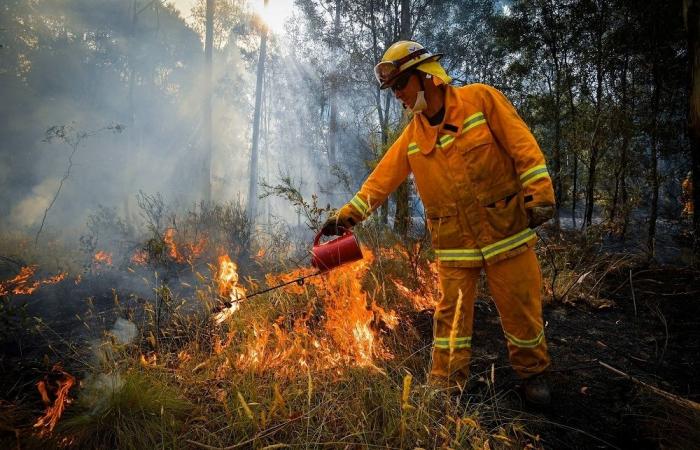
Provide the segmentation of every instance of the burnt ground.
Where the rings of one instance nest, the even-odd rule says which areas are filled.
[[[552,365],[549,377],[553,392],[553,404],[542,410],[523,404],[519,391],[520,383],[508,365],[505,343],[495,306],[487,299],[478,299],[475,310],[473,374],[468,398],[486,404],[485,417],[493,427],[517,417],[526,424],[528,432],[539,437],[543,446],[551,449],[630,448],[700,448],[700,413],[680,406],[601,366],[598,361],[604,362],[644,382],[687,399],[700,403],[700,273],[688,269],[669,267],[632,269],[632,283],[635,293],[633,302],[628,271],[605,278],[600,296],[606,300],[595,307],[585,303],[546,305],[544,313],[547,337],[552,359]],[[495,383],[492,387],[486,380],[491,378],[492,366]]]
[[[525,439],[537,440],[547,449],[635,448],[670,448],[691,449],[700,448],[700,413],[680,406],[601,366],[602,361],[649,384],[684,398],[700,403],[700,273],[686,268],[661,266],[632,268],[633,301],[628,269],[608,274],[602,282],[598,302],[552,303],[545,306],[546,333],[553,363],[549,374],[553,390],[553,404],[545,409],[537,409],[523,403],[519,391],[520,382],[509,367],[505,344],[496,309],[486,296],[476,301],[472,377],[468,395],[463,398],[463,402],[474,402],[481,423],[496,430],[500,425],[506,426],[516,418],[525,425]],[[27,342],[20,354],[10,355],[3,349],[4,356],[15,356],[3,360],[2,370],[23,375],[1,385],[4,393],[28,392],[26,400],[36,399],[35,381],[48,371],[48,367],[40,367],[36,362],[45,350],[35,342]],[[52,301],[70,298],[86,298],[95,288],[86,283],[76,286],[71,282],[61,284],[50,298],[34,298],[35,303],[47,306]],[[88,323],[104,322],[97,329],[104,329],[113,322],[103,318],[115,307],[113,294],[107,290],[103,297],[92,298],[97,313]],[[71,354],[67,349],[58,349],[59,343],[87,338],[72,322],[71,327],[55,330],[63,339],[54,342],[51,350],[60,354]],[[431,315],[426,311],[415,318],[429,349]],[[119,309],[139,310],[139,298],[121,298]],[[42,405],[35,400],[35,408],[22,420],[29,423],[41,412]],[[0,434],[14,442],[12,428],[4,429],[0,420]],[[27,361],[28,367],[7,366],[13,361]],[[119,279],[99,280],[109,285],[119,285]],[[67,316],[84,312],[85,304],[81,302],[80,307]],[[6,404],[0,402],[0,414]]]

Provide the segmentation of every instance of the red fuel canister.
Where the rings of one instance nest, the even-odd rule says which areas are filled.
[[[343,229],[343,235],[320,244],[321,232],[316,235],[312,252],[312,265],[323,273],[341,265],[362,259],[363,257],[359,244],[356,237],[350,230]]]

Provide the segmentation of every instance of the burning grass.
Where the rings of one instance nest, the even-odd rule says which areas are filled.
[[[53,360],[63,360],[65,369],[38,364],[48,378],[31,392],[37,407],[31,424],[12,423],[21,441],[70,448],[137,448],[262,447],[274,445],[425,447],[484,448],[537,445],[537,439],[521,431],[515,420],[503,421],[493,416],[494,407],[470,402],[424,384],[430,356],[430,335],[414,325],[414,315],[435,305],[437,297],[437,274],[425,246],[378,242],[372,234],[364,239],[374,245],[364,249],[365,259],[301,283],[245,299],[256,290],[312,274],[311,269],[285,269],[280,261],[296,247],[289,241],[266,241],[266,246],[254,241],[237,207],[204,207],[185,219],[168,218],[158,197],[143,197],[142,202],[147,209],[148,234],[137,239],[125,235],[124,241],[101,242],[101,227],[129,232],[129,228],[109,222],[113,217],[105,212],[91,222],[93,235],[83,238],[82,270],[71,272],[69,281],[50,278],[64,289],[78,289],[86,293],[103,279],[127,279],[130,285],[147,283],[138,293],[110,291],[110,306],[96,310],[101,298],[90,297],[88,312],[79,314],[79,327],[94,332],[91,344],[80,347],[73,341],[49,342]],[[17,297],[17,286],[50,288],[49,281],[41,281],[29,267],[1,284],[9,297]],[[232,306],[216,313],[222,301],[232,302]]]
[[[208,308],[221,300],[238,300],[254,289],[308,275],[307,268],[266,275],[265,284],[241,280],[235,262],[225,254],[218,257],[209,277],[199,273],[191,295],[202,305],[198,312],[177,311],[162,317],[157,328],[154,314],[146,314],[133,343],[116,331],[105,335],[98,347],[98,361],[76,369],[80,382],[59,368],[55,374],[65,374],[47,403],[49,409],[39,420],[34,437],[65,448],[218,448],[237,444],[245,448],[278,445],[368,446],[372,445],[405,446],[499,447],[504,443],[535,442],[513,428],[492,428],[482,425],[480,406],[466,404],[442,391],[422,384],[428,364],[429,347],[409,319],[409,315],[433,300],[432,294],[416,304],[421,288],[407,295],[398,288],[417,280],[402,279],[399,272],[383,281],[386,266],[400,266],[401,250],[364,249],[365,259],[300,284],[234,303],[218,321]],[[432,273],[427,259],[418,273],[424,275]],[[155,312],[157,307],[148,302],[143,310]],[[130,328],[121,318],[119,329]]]
[[[207,207],[186,219],[162,217],[154,196],[148,233],[121,243],[87,239],[79,271],[49,270],[33,261],[17,263],[1,283],[0,313],[20,300],[50,299],[52,290],[89,296],[87,313],[80,310],[73,330],[91,330],[89,345],[72,340],[40,323],[43,333],[31,336],[34,347],[39,336],[47,339],[47,354],[19,379],[7,382],[7,386],[28,385],[14,401],[0,400],[0,447],[18,446],[78,448],[251,448],[303,446],[363,448],[377,445],[390,448],[535,448],[543,446],[529,419],[494,387],[494,369],[474,375],[476,395],[453,395],[425,384],[430,355],[430,312],[438,298],[436,268],[424,243],[401,244],[367,227],[361,240],[369,244],[363,260],[297,284],[292,281],[314,274],[311,269],[285,267],[296,247],[282,235],[256,242],[235,208]],[[561,305],[581,302],[599,309],[612,308],[604,297],[632,288],[640,295],[646,293],[645,279],[632,278],[625,255],[602,255],[596,250],[600,237],[590,233],[558,239],[545,236],[539,247],[548,298]],[[285,288],[246,298],[257,290],[291,281]],[[22,322],[7,337],[33,327]],[[221,301],[233,302],[231,307],[220,310]],[[134,290],[114,286],[115,279]],[[3,367],[11,367],[10,359],[2,359]]]

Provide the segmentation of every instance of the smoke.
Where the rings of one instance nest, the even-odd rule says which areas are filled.
[[[121,345],[129,344],[135,339],[137,334],[137,330],[136,325],[132,322],[122,318],[118,318],[110,332],[111,335],[114,336],[116,342]]]
[[[46,209],[49,205],[58,187],[60,180],[59,178],[46,178],[37,185],[32,188],[31,193],[14,205],[11,210],[10,216],[11,224],[19,228],[26,227],[30,227],[37,224],[41,219]]]
[[[46,220],[45,232],[73,239],[81,234],[89,217],[105,205],[131,225],[137,225],[139,214],[136,198],[137,192],[160,193],[168,205],[186,208],[203,198],[204,172],[203,118],[204,66],[202,39],[171,6],[141,10],[133,26],[130,5],[103,0],[86,10],[81,0],[62,2],[46,2],[29,20],[48,26],[23,27],[25,40],[39,43],[14,55],[9,48],[6,61],[22,67],[22,78],[14,70],[0,71],[0,95],[8,101],[0,105],[0,149],[8,164],[0,166],[0,227],[34,234],[67,166],[71,147],[59,141],[43,142],[44,132],[54,125],[71,125],[79,132],[91,134],[80,142],[74,158],[74,166]],[[265,69],[258,180],[276,185],[281,174],[290,176],[307,199],[319,193],[319,205],[341,206],[351,195],[329,171],[328,146],[328,94],[321,62],[307,62],[302,19],[298,15],[287,27],[288,35],[270,35]],[[213,144],[210,182],[214,202],[247,200],[259,32],[241,17],[224,46],[214,51],[212,118]],[[372,122],[373,95],[353,88],[339,93],[338,164],[352,172],[367,173],[363,158],[370,154],[362,136],[364,124],[357,121],[358,116]],[[258,201],[259,222],[278,217],[296,225],[298,218],[292,206],[284,199],[269,198]],[[125,126],[121,134],[96,131],[114,122]]]

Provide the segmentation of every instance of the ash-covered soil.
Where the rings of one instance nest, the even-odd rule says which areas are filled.
[[[603,362],[655,387],[696,402],[700,402],[700,275],[697,271],[671,267],[632,269],[632,285],[627,272],[607,276],[596,307],[586,303],[546,305],[544,313],[547,336],[552,362],[549,378],[553,393],[553,402],[548,408],[535,408],[523,403],[519,390],[520,382],[509,367],[505,342],[495,307],[488,298],[480,298],[476,304],[473,346],[472,379],[468,395],[462,400],[483,402],[487,405],[485,418],[494,426],[517,417],[526,424],[528,432],[539,436],[544,447],[555,449],[625,448],[634,449],[657,448],[700,448],[700,413],[681,406],[624,377],[608,370],[598,363]]]

